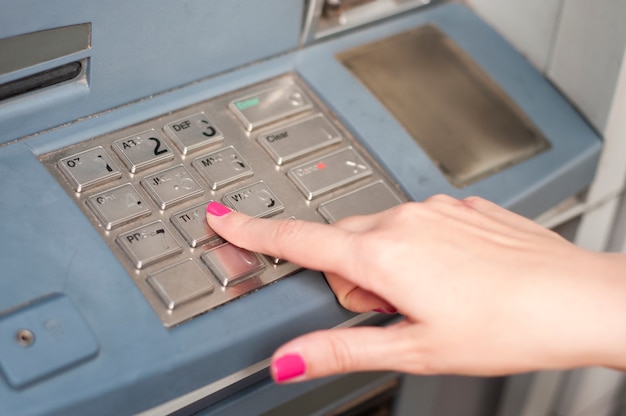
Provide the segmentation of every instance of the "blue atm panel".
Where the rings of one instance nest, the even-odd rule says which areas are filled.
[[[202,222],[205,204],[213,199],[255,216],[305,219],[330,223],[349,215],[378,211],[403,202],[446,192],[458,198],[477,194],[531,218],[586,188],[593,177],[601,146],[599,138],[565,98],[511,46],[464,5],[436,2],[341,31],[322,28],[317,37],[309,32],[314,3],[282,0],[158,2],[90,1],[24,2],[0,0],[0,178],[0,414],[22,415],[194,414],[263,414],[332,382],[327,380],[288,386],[273,385],[268,376],[268,359],[278,345],[300,334],[318,329],[354,325],[384,325],[389,318],[373,314],[356,315],[341,308],[320,273],[256,253],[242,251],[215,236]],[[385,96],[386,90],[356,63],[359,55],[423,29],[436,32],[457,55],[463,71],[473,71],[528,129],[533,145],[461,183],[427,146],[402,114],[423,111],[409,99],[394,107]],[[433,110],[425,119],[455,124],[449,112]],[[442,156],[462,153],[455,135]],[[477,117],[490,127],[500,118],[488,112]],[[394,58],[377,69],[401,68]],[[411,62],[408,67],[436,58],[436,53]],[[419,76],[411,90],[421,93]]]

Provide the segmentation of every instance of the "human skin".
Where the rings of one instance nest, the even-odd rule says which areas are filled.
[[[390,370],[418,374],[500,375],[539,370],[599,366],[626,369],[626,256],[622,254],[589,252],[572,244],[553,232],[481,198],[472,197],[461,200],[439,194],[422,202],[406,203],[378,214],[347,218],[330,225],[293,220],[257,219],[230,210],[216,202],[207,206],[207,222],[219,235],[237,246],[291,261],[304,267],[322,271],[341,305],[355,312],[379,311],[403,314],[404,320],[386,327],[360,327],[318,331],[301,336],[278,348],[272,358],[271,373],[277,382],[290,382],[355,371]]]

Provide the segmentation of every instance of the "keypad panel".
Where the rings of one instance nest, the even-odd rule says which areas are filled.
[[[298,271],[299,265],[241,249],[223,240],[205,222],[205,207],[212,200],[252,216],[332,222],[349,215],[377,212],[405,201],[405,197],[376,162],[295,74],[285,74],[103,135],[85,140],[41,156],[41,161],[75,201],[102,236],[167,328],[177,325]]]

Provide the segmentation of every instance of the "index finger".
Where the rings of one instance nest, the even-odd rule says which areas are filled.
[[[343,275],[348,261],[348,253],[350,249],[351,233],[345,231],[329,225],[292,219],[268,219],[254,218],[238,212],[230,210],[217,202],[211,202],[207,208],[207,222],[212,229],[226,240],[239,247],[283,259],[307,268],[324,271],[332,271]]]

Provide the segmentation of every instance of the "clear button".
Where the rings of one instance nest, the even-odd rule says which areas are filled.
[[[260,135],[258,139],[259,143],[269,154],[277,165],[282,165],[293,160],[341,141],[342,139],[339,133],[321,113],[317,115]]]

